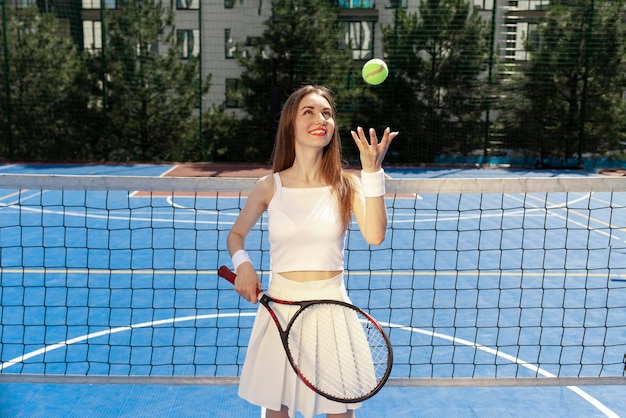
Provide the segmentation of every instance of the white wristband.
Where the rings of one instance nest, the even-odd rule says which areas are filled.
[[[251,262],[250,258],[246,251],[244,249],[240,249],[233,254],[232,259],[233,269],[236,273],[237,268],[243,263],[246,262]]]
[[[381,168],[378,172],[369,173],[361,170],[361,181],[362,185],[363,193],[365,197],[379,197],[385,195],[385,177],[384,170]]]

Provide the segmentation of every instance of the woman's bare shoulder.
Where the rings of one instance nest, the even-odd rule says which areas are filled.
[[[273,196],[274,190],[274,178],[273,173],[262,177],[258,180],[253,189],[251,193],[251,197],[253,196],[262,201],[268,204]]]

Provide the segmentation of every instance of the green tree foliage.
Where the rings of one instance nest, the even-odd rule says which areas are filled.
[[[94,57],[93,65],[102,76],[100,97],[105,99],[106,146],[108,159],[116,161],[154,161],[179,159],[183,153],[181,145],[190,141],[190,136],[200,141],[198,133],[199,123],[195,115],[200,95],[209,91],[209,80],[199,80],[199,60],[193,57],[184,63],[180,57],[180,51],[176,46],[175,28],[171,9],[164,7],[160,1],[148,0],[124,2],[120,10],[108,11],[106,18],[106,41],[103,51],[104,57]]]
[[[249,150],[242,149],[244,141],[246,125],[234,114],[225,111],[224,106],[212,105],[203,115],[200,141],[197,137],[198,126],[191,127],[193,131],[183,139],[181,143],[177,145],[178,151],[177,161],[201,161],[224,162],[236,162],[247,161],[241,157],[247,154]]]
[[[538,43],[527,42],[531,57],[529,65],[512,83],[509,104],[516,110],[510,114],[507,121],[511,126],[510,131],[532,139],[527,145],[538,150],[541,158],[557,157],[564,161],[578,158],[580,152],[620,149],[619,142],[625,141],[626,127],[626,109],[622,94],[626,80],[624,76],[624,43],[626,34],[621,25],[621,18],[624,7],[624,0],[578,0],[575,5],[552,4],[545,19],[539,25]]]
[[[486,92],[485,73],[487,69],[489,46],[487,28],[476,11],[465,0],[425,0],[420,5],[418,14],[408,14],[402,9],[398,9],[395,24],[384,28],[384,44],[388,59],[395,73],[395,77],[388,85],[396,102],[408,107],[409,111],[394,108],[389,111],[401,110],[403,117],[398,122],[399,130],[410,134],[404,143],[404,155],[415,161],[432,161],[435,155],[444,150],[461,150],[479,146],[482,140],[480,114],[483,109]]]
[[[7,50],[0,44],[1,56],[9,59],[0,66],[0,77],[3,81],[0,91],[0,144],[0,154],[3,158],[56,160],[63,159],[86,159],[92,144],[82,121],[75,118],[72,110],[76,105],[81,106],[84,102],[80,80],[84,72],[84,66],[71,40],[60,34],[57,21],[53,14],[41,14],[36,7],[21,9],[18,15],[13,8],[6,7]]]
[[[248,150],[246,157],[260,161],[266,161],[271,152],[280,109],[283,102],[293,91],[302,85],[308,83],[325,85],[336,91],[344,84],[353,64],[349,49],[339,49],[339,33],[336,23],[338,10],[326,0],[277,0],[272,2],[273,10],[272,17],[265,23],[266,28],[249,56],[243,55],[238,59],[244,70],[241,79],[243,87],[243,107],[250,118],[247,122],[249,142],[244,144],[239,142],[239,146]]]
[[[572,159],[588,153],[609,155],[610,151],[623,149],[626,142],[626,103],[622,97],[626,83],[624,9],[626,0],[575,0],[551,2],[544,19],[539,11],[528,41],[530,62],[515,61],[514,74],[498,72],[510,63],[490,63],[491,44],[493,36],[502,35],[500,27],[491,33],[472,6],[465,0],[420,0],[419,12],[410,14],[398,7],[393,24],[383,28],[384,57],[390,68],[390,77],[380,86],[366,86],[359,76],[361,61],[353,60],[350,48],[343,45],[336,4],[323,0],[274,0],[273,13],[260,37],[241,49],[247,51],[238,58],[243,70],[239,86],[233,87],[244,112],[233,112],[216,103],[200,116],[200,100],[210,87],[210,78],[201,79],[198,58],[180,59],[172,10],[156,0],[118,2],[119,8],[104,13],[102,50],[78,51],[67,34],[77,32],[53,17],[55,13],[41,13],[35,8],[16,9],[3,2],[3,40],[0,44],[0,158],[28,160],[195,161],[267,161],[273,144],[274,132],[283,100],[295,89],[306,83],[325,84],[336,92],[345,156],[358,159],[348,131],[356,126],[375,127],[378,131],[388,126],[402,133],[391,149],[388,160],[405,163],[430,162],[447,151],[463,155],[487,145],[489,131],[503,135],[505,148],[524,148],[546,158]]]

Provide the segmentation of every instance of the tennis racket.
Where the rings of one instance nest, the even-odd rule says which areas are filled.
[[[259,301],[265,306],[278,329],[283,346],[289,362],[296,374],[310,389],[331,400],[344,403],[360,402],[371,397],[379,391],[387,381],[392,367],[393,353],[389,339],[379,324],[368,314],[351,304],[334,300],[288,301],[271,298],[259,290]],[[282,327],[277,315],[270,304],[290,305],[299,307],[286,326]],[[218,275],[233,284],[237,275],[227,267],[223,266],[218,269]]]

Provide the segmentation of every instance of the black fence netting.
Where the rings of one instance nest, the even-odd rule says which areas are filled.
[[[624,0],[337,0],[296,0],[204,2],[200,0],[66,0],[50,1],[6,0],[2,2],[0,56],[0,159],[36,161],[268,161],[281,104],[293,90],[305,83],[328,85],[335,93],[346,160],[358,158],[348,132],[358,126],[397,129],[401,134],[391,148],[388,163],[501,164],[538,167],[621,167],[626,157],[626,16]],[[365,84],[360,69],[371,58],[383,58],[389,67],[389,77],[377,86]]]

